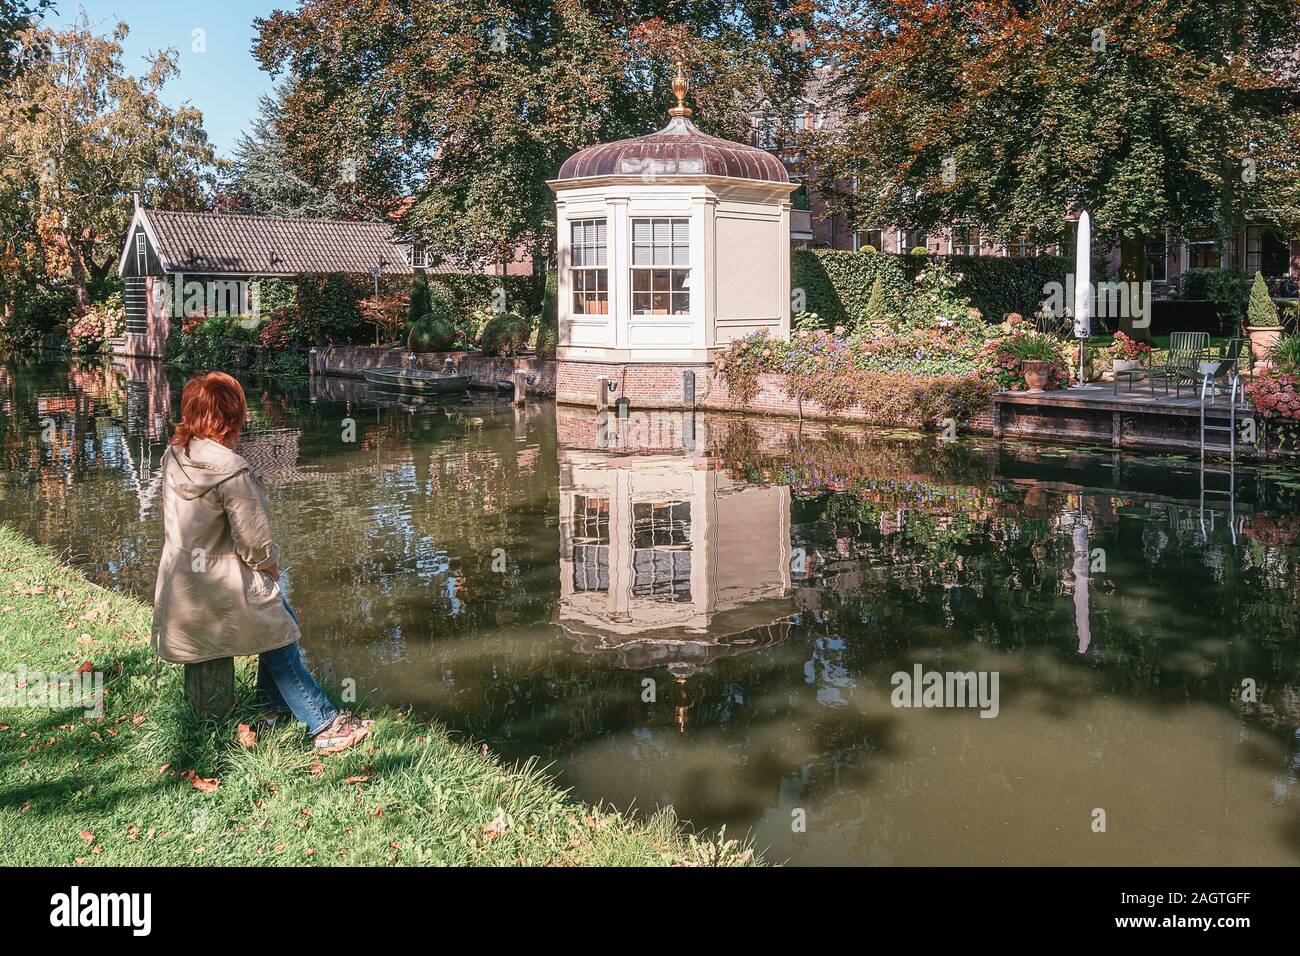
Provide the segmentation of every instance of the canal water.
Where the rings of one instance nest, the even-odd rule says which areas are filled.
[[[804,864],[1295,864],[1300,861],[1300,473],[1281,464],[1203,472],[1194,458],[997,442],[738,417],[634,412],[624,421],[542,402],[520,409],[488,396],[416,406],[348,379],[247,382],[252,422],[241,450],[268,483],[288,596],[301,617],[310,666],[333,691],[351,679],[365,698],[435,717],[511,760],[539,757],[577,797],[645,810],[669,804],[698,827],[752,835],[770,860]],[[182,379],[152,362],[102,364],[35,361],[0,366],[0,519],[64,553],[98,582],[151,598],[161,535],[158,465]]]

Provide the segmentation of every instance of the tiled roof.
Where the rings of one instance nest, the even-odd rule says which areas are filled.
[[[275,275],[337,273],[367,274],[380,265],[384,274],[411,274],[412,268],[404,248],[397,243],[392,227],[384,223],[315,219],[293,219],[198,212],[144,211],[157,242],[159,255],[167,270],[210,274]]]
[[[562,165],[557,180],[564,181],[603,176],[638,176],[655,179],[682,175],[723,177],[786,183],[789,177],[781,161],[764,150],[704,134],[685,117],[677,116],[664,128],[653,134],[590,147],[573,154]]]

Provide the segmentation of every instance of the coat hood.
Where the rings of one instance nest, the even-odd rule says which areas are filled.
[[[242,471],[252,469],[244,458],[220,443],[204,438],[191,439],[189,445],[171,445],[168,452],[172,458],[173,468],[168,471],[173,491],[183,499],[192,500],[201,496]]]

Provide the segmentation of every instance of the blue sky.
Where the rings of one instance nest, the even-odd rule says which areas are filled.
[[[250,51],[254,34],[253,19],[277,9],[295,9],[296,0],[220,0],[216,2],[121,0],[55,0],[56,10],[45,18],[54,27],[66,25],[84,8],[97,32],[108,33],[119,18],[131,28],[124,45],[124,65],[131,75],[143,74],[145,53],[169,47],[178,51],[180,74],[165,87],[163,97],[171,106],[187,102],[202,111],[209,136],[221,154],[229,156],[235,143],[256,112],[258,97],[272,87],[271,77],[260,70]],[[193,50],[195,29],[205,30],[206,53]]]

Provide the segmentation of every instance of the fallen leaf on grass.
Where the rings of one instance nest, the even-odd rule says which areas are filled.
[[[131,720],[134,725],[138,726],[144,723],[146,717],[144,713],[137,712],[131,715]]]
[[[345,783],[350,784],[356,784],[363,783],[369,780],[369,776],[363,775],[354,775],[346,778]]]
[[[91,661],[85,660],[76,670],[77,673],[87,673],[93,671],[93,665]]]
[[[237,729],[237,739],[240,745],[246,748],[250,748],[255,745],[257,736],[255,731],[249,725],[241,723]]]
[[[498,807],[497,814],[493,820],[483,826],[483,834],[485,841],[490,841],[501,836],[506,832],[508,825],[505,813]]]
[[[308,769],[311,776],[315,777],[319,777],[323,775],[325,768],[323,763],[314,759],[310,764]]]
[[[85,645],[94,643],[94,638],[89,634],[83,633],[76,638],[77,643]]]
[[[194,789],[204,792],[211,792],[216,791],[219,787],[219,780],[214,778],[210,779],[199,777],[195,771],[192,769],[181,774],[181,777],[190,781]]]
[[[79,835],[82,839],[89,843],[93,843],[97,836],[92,832],[88,831],[81,831]]]

